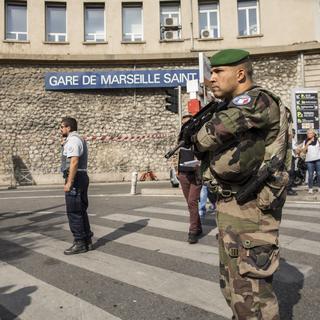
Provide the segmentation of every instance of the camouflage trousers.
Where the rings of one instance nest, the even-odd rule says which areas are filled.
[[[221,199],[217,204],[217,221],[219,232],[218,236],[219,242],[220,270],[220,286],[223,294],[234,315],[232,319],[243,320],[280,320],[278,302],[272,286],[272,278],[279,265],[278,231],[280,222],[276,220],[271,213],[267,214],[263,213],[257,206],[256,200],[251,201],[240,207],[233,198],[227,200]]]

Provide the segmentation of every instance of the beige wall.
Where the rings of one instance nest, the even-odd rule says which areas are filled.
[[[144,43],[121,44],[122,33],[121,12],[121,0],[111,0],[106,1],[98,0],[69,0],[65,1],[55,0],[55,2],[67,2],[67,26],[68,42],[64,44],[52,44],[44,43],[45,33],[45,23],[44,19],[45,7],[45,0],[28,0],[28,39],[27,43],[21,43],[4,41],[5,28],[4,23],[4,0],[0,0],[0,28],[0,59],[16,57],[38,59],[51,59],[55,58],[84,60],[89,59],[105,60],[124,59],[192,57],[197,55],[197,51],[212,51],[230,47],[247,48],[254,52],[264,53],[273,52],[277,47],[279,51],[291,50],[294,43],[300,44],[297,49],[320,48],[318,42],[320,38],[319,22],[320,18],[319,0],[260,0],[260,17],[261,35],[257,37],[237,38],[237,1],[220,0],[220,14],[221,40],[199,40],[198,15],[198,0],[181,0],[182,41],[168,42],[160,42],[160,33],[159,0],[143,0]],[[84,44],[83,7],[83,2],[104,2],[106,10],[106,21],[107,43],[101,44]],[[137,2],[137,0],[127,0],[124,2]],[[193,28],[190,27],[193,20]]]

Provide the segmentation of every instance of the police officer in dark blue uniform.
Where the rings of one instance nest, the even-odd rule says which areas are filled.
[[[91,231],[87,212],[88,204],[88,194],[89,178],[87,174],[87,169],[88,151],[86,142],[77,132],[77,123],[76,119],[70,117],[66,117],[62,119],[60,128],[62,136],[66,139],[63,145],[62,158],[62,164],[61,168],[65,179],[64,189],[65,193],[66,208],[70,229],[74,237],[74,244],[63,252],[67,255],[83,253],[93,249],[91,237],[92,238],[93,234]]]

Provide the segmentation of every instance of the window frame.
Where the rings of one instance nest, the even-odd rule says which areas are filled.
[[[220,15],[220,2],[218,1],[209,1],[203,0],[205,1],[198,0],[198,11],[199,31],[199,35],[200,39],[219,39],[221,36]],[[209,31],[210,33],[212,29],[212,36],[211,36],[207,38],[202,37],[201,33],[203,29],[201,29],[200,22],[201,6],[203,5],[207,5],[210,4],[216,4],[218,9],[204,10],[205,14],[206,12],[207,29],[204,30],[211,30]],[[215,29],[213,24],[211,25],[207,22],[211,23],[210,14],[211,13],[216,13],[217,17],[217,36],[214,35],[214,29]],[[213,28],[210,27],[213,26]]]
[[[181,1],[179,0],[177,1],[161,1],[159,2],[160,10],[159,12],[160,16],[160,41],[178,41],[182,39],[181,24],[181,18],[182,20],[181,13]],[[162,21],[162,16],[165,16],[162,12],[162,8],[167,7],[175,7],[173,6],[178,6],[178,11],[174,12],[174,11],[164,14],[167,15],[166,18],[173,18],[176,16],[172,16],[178,14],[178,28],[173,30],[166,30],[164,26],[161,21]],[[176,39],[170,40],[165,39],[164,36],[165,31],[172,31],[172,32],[176,31],[178,35]]]
[[[8,0],[4,2],[5,9],[4,14],[5,14],[4,29],[4,37],[5,41],[20,42],[28,42],[29,37],[28,30],[28,6],[27,1],[12,1]],[[16,6],[25,7],[26,11],[26,31],[12,31],[9,33],[14,34],[15,34],[15,39],[11,39],[7,37],[8,32],[9,34],[8,27],[8,7],[9,5]],[[26,39],[19,39],[19,34],[26,35]]]
[[[45,4],[45,42],[50,43],[67,43],[68,41],[68,26],[67,7],[67,2],[56,2],[46,1]],[[56,37],[54,38],[59,40],[55,41],[57,40],[49,40],[48,38],[49,34],[47,28],[48,30],[48,23],[47,25],[48,19],[48,17],[47,12],[49,7],[58,8],[56,7],[64,8],[65,10],[65,33],[50,33],[52,34]],[[59,38],[61,36],[65,36],[65,40],[64,41],[60,41]]]
[[[237,8],[238,28],[238,37],[254,37],[260,35],[261,31],[260,24],[260,9],[259,11],[260,5],[259,0],[245,0],[243,1],[239,0],[237,2]],[[257,28],[257,32],[253,34],[252,33],[248,33],[248,31],[250,32],[249,12],[250,9],[255,9],[256,15]],[[239,11],[245,11],[246,21],[246,34],[240,34],[239,21]],[[255,1],[255,5],[248,6],[244,8],[239,8],[239,4],[245,1],[253,1],[251,2]]]
[[[139,43],[144,42],[144,28],[143,9],[143,2],[122,2],[121,12],[122,26],[122,43]],[[125,30],[124,10],[126,8],[140,8],[141,12],[141,34],[134,33],[130,33],[131,35],[131,40],[126,39],[125,37],[124,28]],[[137,39],[135,38],[139,38],[139,34],[141,36],[140,39],[135,40]]]
[[[106,41],[106,7],[104,2],[93,3],[89,2],[85,2],[83,3],[84,7],[83,15],[84,17],[84,42],[87,43],[105,43]],[[86,37],[86,9],[88,8],[99,8],[103,9],[103,29],[104,27],[103,34],[103,40],[97,40],[96,37],[97,33],[93,34],[95,38],[94,40],[87,40]]]

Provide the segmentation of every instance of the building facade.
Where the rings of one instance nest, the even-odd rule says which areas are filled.
[[[179,127],[178,115],[165,109],[166,85],[157,85],[144,78],[141,87],[130,85],[139,78],[134,78],[134,73],[141,72],[148,76],[149,72],[198,70],[198,52],[204,52],[208,57],[221,48],[243,48],[251,52],[254,65],[256,82],[280,95],[286,104],[291,105],[293,88],[306,88],[317,92],[320,88],[320,6],[318,0],[286,0],[206,1],[196,0],[164,1],[152,0],[136,1],[102,0],[90,1],[75,0],[59,1],[10,1],[0,0],[0,86],[0,112],[2,120],[0,124],[0,184],[8,184],[13,175],[18,182],[48,183],[60,181],[60,151],[59,122],[63,116],[70,115],[79,119],[80,133],[86,136],[90,148],[89,169],[93,181],[129,180],[132,171],[138,170],[140,174],[151,170],[160,178],[167,178],[171,163],[164,159],[164,154],[174,145]],[[79,75],[106,74],[127,75],[132,72],[131,83],[125,81],[119,86],[103,86],[79,87],[75,81]],[[73,83],[65,83],[66,78],[60,78],[62,86],[59,90],[51,90],[46,83],[46,77],[51,74],[74,76]],[[183,83],[183,107],[187,104],[188,96]]]

